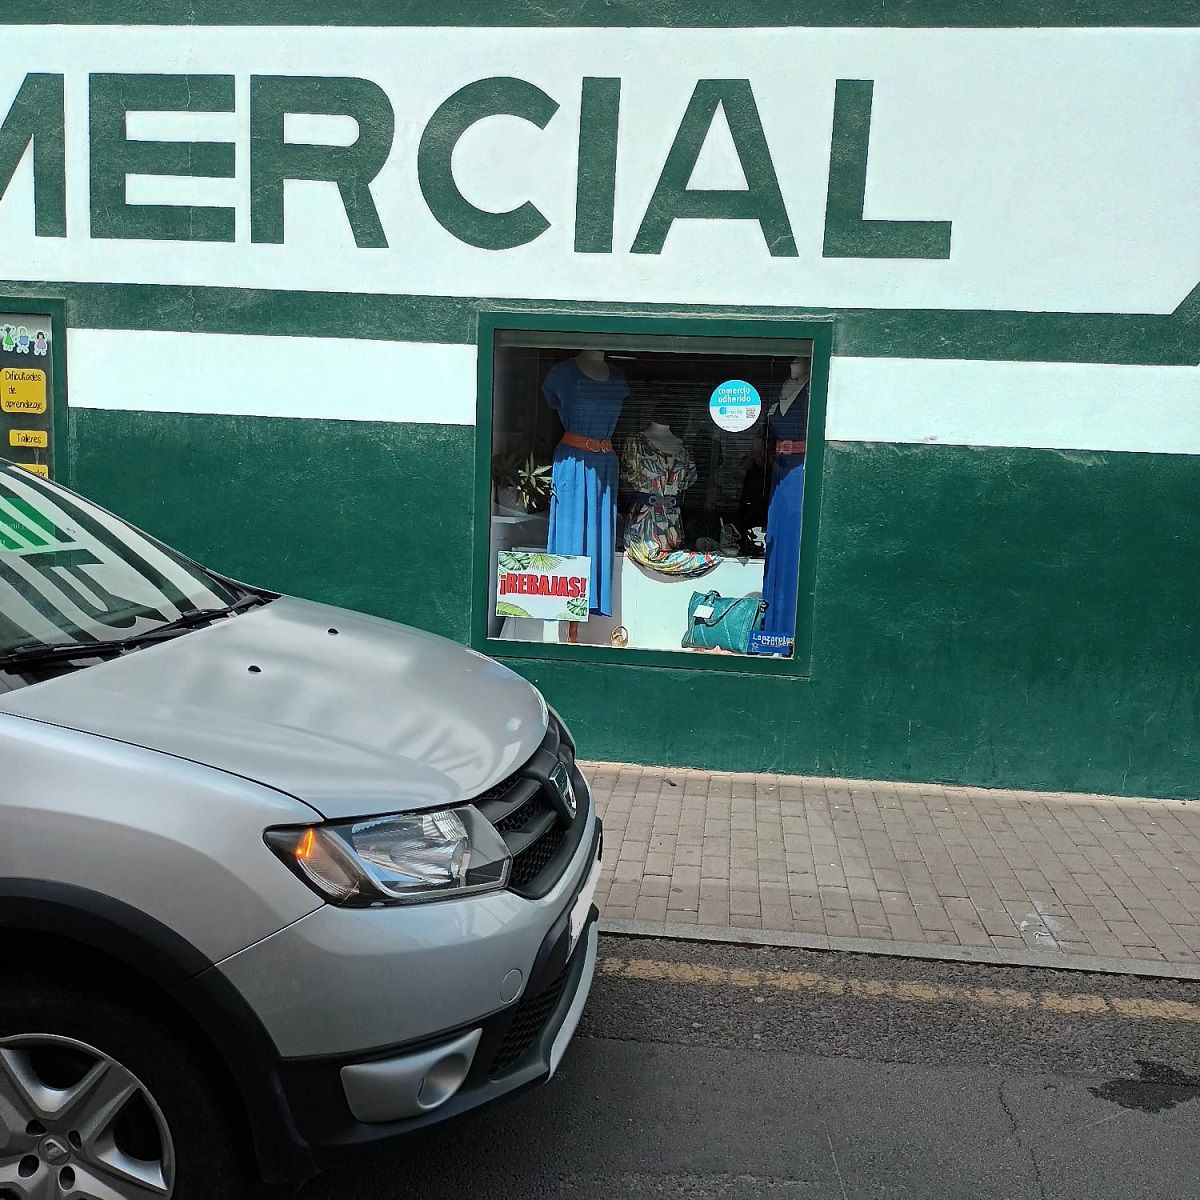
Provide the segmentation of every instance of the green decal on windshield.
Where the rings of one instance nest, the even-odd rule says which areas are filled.
[[[61,593],[91,620],[105,626],[128,629],[143,619],[152,619],[161,623],[168,618],[160,609],[151,607],[112,592],[103,583],[103,572],[85,571],[87,567],[104,568],[109,564],[86,549],[77,548],[69,550],[53,550],[23,557],[23,565],[34,570],[43,580]],[[31,599],[31,593],[26,589],[26,598]]]
[[[0,486],[0,548],[12,551],[43,548],[55,542],[69,543],[74,540],[58,527],[45,515],[27,501]]]

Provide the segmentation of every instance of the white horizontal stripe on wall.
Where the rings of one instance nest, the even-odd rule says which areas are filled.
[[[323,338],[77,329],[69,332],[69,398],[72,406],[147,411],[472,425],[476,419],[476,352],[473,346]],[[832,361],[825,437],[831,440],[1200,454],[1200,367],[1183,367],[838,357]]]
[[[1200,367],[867,358],[835,358],[832,365],[825,438],[832,440],[1200,454]]]
[[[471,425],[475,423],[476,363],[474,346],[326,338],[76,329],[68,333],[69,400],[72,407],[169,412]]]

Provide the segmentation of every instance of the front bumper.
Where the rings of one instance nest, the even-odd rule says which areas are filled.
[[[372,909],[346,909],[327,904],[211,968],[190,985],[199,997],[224,996],[241,1015],[248,1049],[229,1064],[249,1109],[260,1166],[271,1182],[300,1182],[340,1149],[402,1136],[547,1079],[556,1068],[582,1013],[594,972],[597,912],[586,891],[603,844],[591,789],[575,763],[570,737],[555,719],[537,753],[520,771],[474,802],[503,834],[515,859],[509,889],[434,903]],[[569,763],[577,804],[566,804],[547,772],[561,760]]]
[[[512,888],[431,903],[356,910],[326,904],[217,966],[265,1026],[281,1059],[358,1055],[364,1062],[394,1049],[469,1027],[511,1004],[516,995],[530,995],[548,936],[587,879],[598,844],[599,828],[594,801],[584,776],[576,769],[573,779],[579,794],[577,817],[539,879],[533,894],[521,894]]]
[[[593,903],[582,931],[572,949],[570,919],[578,888],[542,942],[522,998],[508,1007],[461,1028],[440,1032],[437,1037],[393,1047],[370,1058],[359,1054],[283,1060],[279,1079],[300,1136],[310,1146],[318,1163],[336,1156],[341,1150],[392,1139],[455,1117],[487,1103],[546,1081],[556,1070],[578,1024],[591,987],[596,964],[598,911]],[[432,1110],[399,1120],[358,1120],[347,1097],[343,1069],[377,1062],[386,1068],[391,1064],[420,1063],[430,1052],[461,1044],[470,1046],[470,1066],[462,1083],[451,1096]],[[588,867],[599,856],[601,833],[598,823],[587,857]]]

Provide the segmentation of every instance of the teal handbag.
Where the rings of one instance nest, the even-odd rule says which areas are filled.
[[[749,654],[751,634],[762,629],[768,605],[766,601],[752,597],[725,598],[717,591],[713,590],[706,593],[693,592],[688,607],[688,628],[682,640],[683,648],[720,649],[741,654]]]

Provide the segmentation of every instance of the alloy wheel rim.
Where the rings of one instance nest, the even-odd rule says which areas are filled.
[[[175,1170],[174,1147],[167,1122],[149,1090],[135,1075],[115,1059],[82,1042],[54,1034],[34,1033],[0,1038],[0,1200],[160,1200],[173,1194]]]

